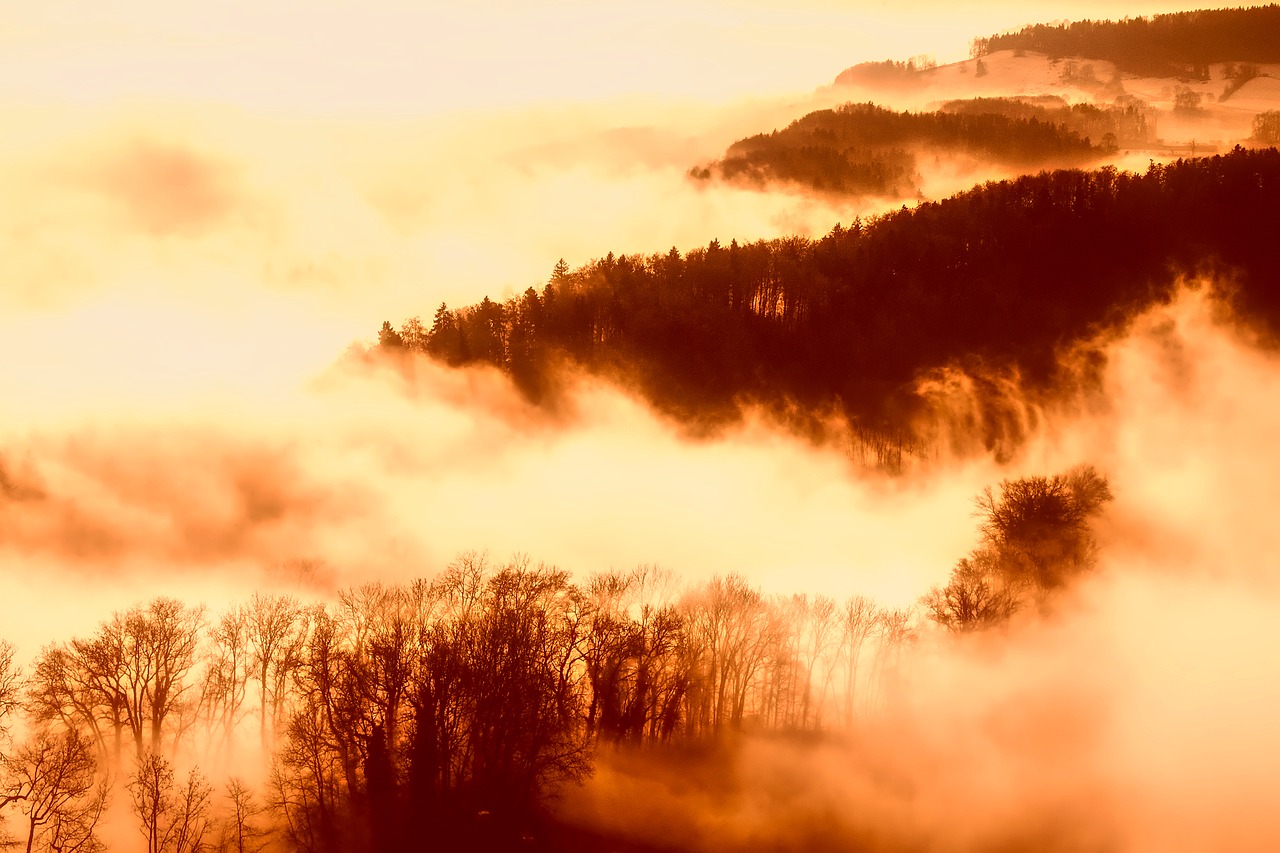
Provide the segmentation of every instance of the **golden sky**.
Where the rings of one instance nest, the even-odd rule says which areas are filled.
[[[317,0],[308,3],[253,0],[201,3],[153,0],[96,4],[55,1],[9,5],[0,21],[0,97],[37,102],[99,103],[141,98],[230,103],[270,111],[417,116],[442,110],[503,107],[640,94],[710,99],[804,91],[830,81],[840,70],[858,61],[932,54],[942,63],[966,57],[969,39],[1029,23],[1088,17],[1117,17],[1198,7],[1194,0],[1124,3],[1053,0],[964,4],[919,0],[892,2],[664,0],[605,4],[591,0],[448,2]]]

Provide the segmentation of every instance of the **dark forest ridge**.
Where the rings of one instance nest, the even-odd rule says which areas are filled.
[[[1280,327],[1280,304],[1273,241],[1280,228],[1280,150],[1237,148],[1225,155],[1151,166],[1145,173],[1065,170],[985,184],[951,198],[836,227],[820,240],[790,237],[746,244],[713,242],[685,254],[609,255],[572,270],[561,260],[545,287],[499,303],[490,299],[454,311],[441,304],[429,328],[414,318],[397,330],[384,322],[379,338],[381,352],[422,351],[451,365],[489,364],[501,367],[532,400],[553,401],[558,365],[567,361],[593,373],[634,384],[654,406],[700,429],[737,418],[741,403],[753,403],[799,419],[837,409],[853,422],[904,426],[907,414],[920,404],[914,383],[924,372],[951,364],[1019,369],[1029,389],[1049,389],[1059,379],[1056,356],[1064,347],[1171,295],[1180,273],[1230,270],[1241,310],[1273,328]],[[1016,438],[1016,423],[993,412],[978,428],[986,446]]]
[[[983,98],[948,102],[942,110],[930,112],[897,112],[869,103],[852,103],[833,109],[812,112],[782,130],[741,139],[730,146],[723,158],[689,173],[700,181],[716,178],[760,188],[775,182],[794,184],[820,192],[900,198],[918,193],[922,181],[917,171],[918,155],[969,155],[1007,167],[1034,169],[1050,166],[1083,166],[1114,150],[1118,144],[1144,144],[1149,141],[1144,113],[1139,104],[1130,103],[1107,108],[1084,105],[1052,109],[1016,100]]]
[[[1083,21],[1061,24],[1035,24],[1010,33],[974,39],[971,52],[978,57],[1001,50],[1031,51],[1057,58],[1072,56],[1111,61],[1121,71],[1141,76],[1195,78],[1207,76],[1207,65],[1220,62],[1280,63],[1280,5],[1272,4],[1241,9],[1198,10],[1111,21]]]

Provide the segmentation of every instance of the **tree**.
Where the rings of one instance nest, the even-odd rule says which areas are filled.
[[[400,338],[403,346],[413,351],[426,351],[429,337],[428,331],[419,317],[414,316],[403,323],[399,332]]]
[[[961,559],[953,571],[949,583],[943,587],[935,587],[921,600],[931,616],[938,624],[954,632],[966,632],[990,627],[1005,622],[1017,609],[1019,604],[1018,589],[1006,581],[995,565],[997,558],[989,548],[976,550],[970,557]]]
[[[259,717],[260,739],[264,755],[269,754],[274,735],[282,725],[291,676],[303,665],[304,646],[307,634],[307,613],[293,597],[255,593],[248,604],[245,616],[248,648],[250,652],[252,675],[259,685]]]
[[[14,664],[16,649],[9,641],[0,641],[0,741],[8,736],[10,719],[21,706],[21,698],[23,686],[21,669]]]
[[[881,609],[872,599],[862,595],[854,595],[845,601],[841,614],[841,651],[845,664],[845,725],[852,725],[856,707],[858,672],[863,648],[868,638],[879,624]]]
[[[400,334],[394,328],[389,321],[384,321],[379,331],[378,340],[379,346],[384,350],[399,350],[404,348],[404,342]]]
[[[1200,106],[1202,94],[1188,87],[1181,87],[1175,94],[1173,112],[1185,115],[1197,115],[1203,113]]]
[[[119,760],[125,732],[131,734],[138,756],[149,745],[152,750],[160,750],[166,731],[176,740],[193,721],[194,703],[188,702],[189,676],[196,663],[200,635],[204,622],[204,607],[188,607],[175,599],[160,597],[145,605],[136,606],[105,621],[93,637],[73,639],[69,644],[47,648],[38,659],[31,692],[34,714],[38,721],[59,720],[69,727],[87,727],[104,750]]]
[[[179,716],[176,738],[193,720],[184,717],[189,710],[185,695],[190,688],[187,678],[197,661],[200,634],[205,622],[204,607],[189,607],[174,598],[158,597],[145,608],[134,608],[126,618],[130,644],[134,646],[133,661],[139,670],[137,675],[143,684],[143,714],[149,722],[151,751],[161,749],[166,721]]]
[[[248,785],[239,777],[232,777],[226,784],[224,797],[227,803],[225,815],[218,823],[218,839],[216,846],[217,853],[261,853],[269,843],[270,831],[262,828],[259,820],[266,810],[257,800]]]
[[[140,830],[146,841],[146,853],[199,853],[208,830],[212,788],[197,768],[193,767],[188,773],[184,782],[178,783],[169,760],[154,752],[145,752],[138,760],[127,787],[130,794],[132,810],[139,821]]]
[[[1253,137],[1256,141],[1266,144],[1275,145],[1280,144],[1280,110],[1267,110],[1256,115],[1253,120]]]
[[[1091,567],[1096,559],[1096,544],[1090,524],[1113,497],[1107,479],[1091,466],[1081,465],[1063,474],[1001,481],[998,494],[988,486],[975,500],[983,544],[957,563],[946,586],[934,588],[921,599],[930,616],[939,624],[954,632],[967,632],[1003,623],[1029,598],[1041,600]]]
[[[221,728],[222,747],[229,755],[234,746],[234,732],[244,713],[243,706],[247,697],[247,684],[253,672],[253,663],[249,647],[249,622],[247,608],[236,605],[224,613],[208,635],[212,644],[205,655],[205,669],[202,688],[201,708],[208,724],[211,738],[215,727]]]
[[[1002,481],[998,497],[988,486],[975,501],[981,522],[980,529],[984,542],[994,552],[988,563],[1012,585],[1025,584],[1040,590],[1053,590],[1093,564],[1097,546],[1089,526],[1091,521],[1113,497],[1107,479],[1091,466],[1083,465],[1053,477],[1036,476]]]
[[[37,850],[90,853],[105,849],[96,832],[98,823],[107,805],[110,787],[106,776],[99,777],[94,745],[74,729],[59,734],[45,729],[36,733],[13,754],[3,760],[5,779],[0,794],[0,805],[14,804],[25,817],[27,825],[25,849],[28,853]]]

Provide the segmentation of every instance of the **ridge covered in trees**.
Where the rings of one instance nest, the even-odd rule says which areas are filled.
[[[790,416],[838,410],[853,423],[903,422],[919,401],[916,380],[931,369],[953,364],[1018,369],[1028,391],[1054,384],[1059,350],[1171,294],[1179,274],[1215,267],[1231,271],[1243,315],[1280,328],[1280,292],[1272,243],[1280,228],[1280,150],[1238,148],[1224,155],[1151,166],[1145,173],[1063,170],[985,184],[947,199],[836,227],[820,240],[792,237],[698,248],[652,255],[607,255],[575,269],[559,262],[546,285],[499,303],[490,299],[455,310],[441,304],[429,326],[413,318],[397,329],[384,322],[378,341],[382,353],[423,352],[450,365],[489,364],[503,369],[533,400],[554,401],[557,365],[566,362],[635,386],[654,406],[695,426],[711,426],[736,418],[744,401]],[[1018,421],[991,408],[974,427],[987,446],[1017,439]]]
[[[1280,5],[1272,4],[1241,9],[1196,10],[1111,21],[1082,21],[1060,24],[1035,24],[1010,33],[973,39],[972,54],[978,57],[1000,50],[1035,51],[1054,59],[1073,56],[1112,61],[1120,71],[1143,76],[1207,79],[1209,64],[1221,62],[1280,63]]]
[[[1106,151],[1118,146],[1143,146],[1153,141],[1155,120],[1147,105],[1136,97],[1121,95],[1110,107],[1084,103],[1069,104],[1059,96],[985,97],[945,101],[939,108],[939,112],[963,115],[998,115],[1017,120],[1037,120],[1043,124],[1057,125],[1098,144]]]
[[[1024,601],[1042,601],[1093,564],[1091,520],[1111,495],[1105,477],[1085,466],[1063,475],[1010,480],[978,497],[987,575],[975,575],[963,559],[948,590],[1000,582],[1002,607],[952,612],[931,592],[921,608],[889,609],[864,596],[766,595],[736,574],[688,585],[654,566],[598,572],[576,583],[565,571],[517,557],[500,565],[474,553],[463,554],[432,578],[397,584],[371,582],[310,603],[289,595],[256,593],[218,612],[164,596],[114,613],[90,631],[43,647],[26,672],[16,665],[14,647],[0,641],[0,820],[23,835],[27,851],[104,851],[111,848],[103,814],[118,799],[148,853],[392,853],[396,851],[512,849],[546,835],[549,799],[591,773],[597,747],[643,747],[652,755],[730,744],[742,732],[819,736],[877,717],[905,684],[910,647],[929,630],[927,617],[952,634],[997,626]]]
[[[701,180],[718,179],[759,187],[776,182],[795,184],[824,193],[901,197],[918,193],[921,180],[916,165],[918,155],[929,153],[973,154],[999,164],[1032,167],[1049,164],[1080,165],[1104,153],[1102,147],[1081,136],[1067,121],[1051,121],[1048,110],[1018,116],[1005,111],[956,108],[931,112],[896,112],[871,103],[851,104],[810,113],[781,130],[742,139],[732,144],[722,159],[690,171],[691,177]]]

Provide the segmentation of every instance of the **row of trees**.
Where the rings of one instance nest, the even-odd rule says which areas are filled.
[[[758,187],[777,182],[790,183],[827,193],[900,197],[917,193],[921,182],[917,169],[917,157],[923,154],[971,154],[996,163],[1024,167],[1080,164],[1101,154],[1101,149],[1063,122],[1048,121],[1045,115],[1014,116],[993,110],[957,109],[918,113],[894,111],[865,102],[811,113],[779,131],[747,137],[732,144],[722,159],[689,172],[697,180],[719,179]]]
[[[0,724],[4,724],[0,806],[28,851],[100,851],[102,821],[112,797],[126,806],[147,853],[289,849],[308,853],[469,848],[529,828],[549,794],[589,773],[597,743],[653,747],[713,739],[742,729],[804,731],[857,724],[897,684],[902,660],[919,633],[918,610],[887,610],[866,597],[766,596],[735,574],[683,588],[672,574],[650,566],[598,573],[577,584],[564,572],[520,557],[502,565],[465,553],[431,581],[349,588],[334,601],[306,604],[288,596],[259,594],[211,619],[204,608],[161,597],[113,615],[89,635],[46,646],[23,675],[7,645],[0,655]],[[925,612],[946,629],[965,631],[1002,622],[1023,599],[1042,601],[1092,562],[1090,521],[1111,496],[1105,479],[1086,467],[1060,476],[1008,481],[978,498],[984,545],[958,567],[949,586],[924,597]],[[216,790],[205,772],[227,780]]]
[[[1103,150],[1118,146],[1141,146],[1151,143],[1155,135],[1155,116],[1145,102],[1131,95],[1120,95],[1113,104],[1102,106],[1084,103],[1070,104],[1058,96],[978,98],[945,101],[940,108],[940,112],[964,115],[1000,115],[1011,119],[1027,121],[1034,119],[1044,125],[1056,125],[1083,138],[1095,141]]]
[[[502,368],[534,400],[555,401],[559,364],[565,360],[638,389],[657,408],[701,429],[737,417],[742,402],[757,404],[804,427],[835,410],[856,426],[930,441],[926,426],[955,407],[934,408],[918,380],[941,366],[980,367],[974,375],[1015,370],[1027,396],[1090,378],[1061,372],[1056,354],[1100,329],[1169,296],[1179,273],[1216,268],[1231,271],[1242,315],[1280,328],[1280,300],[1270,243],[1280,224],[1280,151],[1236,149],[1225,155],[1151,166],[1145,173],[1064,170],[987,184],[945,200],[838,227],[819,240],[793,237],[743,244],[714,242],[683,254],[609,255],[573,270],[561,260],[546,285],[500,303],[489,299],[457,310],[441,305],[429,326],[414,318],[397,329],[385,322],[379,337],[381,354],[425,353],[452,365],[487,364]],[[949,430],[951,440],[1005,448],[1019,442],[1026,422],[997,395],[978,394],[971,418]]]
[[[1274,35],[1280,31],[1280,5],[1273,4],[1259,7],[1189,11],[1111,21],[1079,21],[1070,23],[1030,25],[1014,32],[973,40],[970,53],[977,58],[999,50],[1040,52],[1054,58],[1076,56],[1111,61],[1122,71],[1145,76],[1173,76],[1208,79],[1207,65],[1220,62],[1272,63],[1280,61],[1280,45]]]

